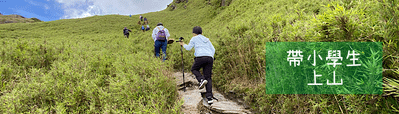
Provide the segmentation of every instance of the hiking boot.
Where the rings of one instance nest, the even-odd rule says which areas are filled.
[[[207,98],[208,102],[208,104],[213,104],[213,101],[214,103],[212,96],[211,98]]]
[[[204,88],[204,87],[207,83],[209,81],[205,80],[201,80],[199,88],[200,89]]]

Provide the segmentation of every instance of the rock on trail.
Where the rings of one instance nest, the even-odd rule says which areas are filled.
[[[178,90],[179,96],[180,98],[184,100],[184,103],[182,107],[182,112],[185,114],[251,114],[251,112],[243,107],[237,103],[226,98],[220,93],[214,89],[213,90],[214,97],[218,99],[218,101],[213,101],[215,102],[211,105],[203,105],[202,97],[200,92],[205,92],[205,89],[198,90],[198,83],[194,75],[190,73],[185,73],[185,81],[186,89],[185,93],[182,88]],[[176,85],[180,88],[184,86],[183,83],[183,79],[182,75],[184,75],[180,72],[177,72],[172,75],[175,77],[176,81]]]

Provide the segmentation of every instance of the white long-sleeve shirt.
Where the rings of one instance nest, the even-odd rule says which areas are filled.
[[[155,43],[157,34],[158,33],[160,29],[161,30],[165,27],[161,26],[158,26],[153,29],[152,37]],[[165,31],[166,39],[167,41],[170,36],[168,29],[165,28],[164,31]]]

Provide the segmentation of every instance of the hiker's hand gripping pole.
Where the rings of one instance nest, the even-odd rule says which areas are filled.
[[[183,57],[182,44],[181,46],[181,51],[182,65],[183,79],[183,86],[184,84],[183,90],[185,93],[186,89],[185,79],[184,72],[184,62],[182,61],[184,61]],[[183,39],[185,38],[181,37],[180,36],[179,41],[175,41],[178,42],[183,42]]]

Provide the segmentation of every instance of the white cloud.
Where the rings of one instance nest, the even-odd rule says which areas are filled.
[[[64,16],[61,18],[81,18],[96,15],[118,14],[124,15],[135,14],[140,14],[150,12],[159,11],[165,9],[167,5],[173,1],[174,0],[55,0],[55,2],[62,4],[62,8],[64,11]]]
[[[33,5],[36,6],[40,6],[47,10],[47,9],[51,8],[46,4],[41,2],[37,2],[32,0],[25,0],[25,2],[29,2],[28,3]]]
[[[50,8],[46,3],[44,6],[44,7],[46,10]]]

